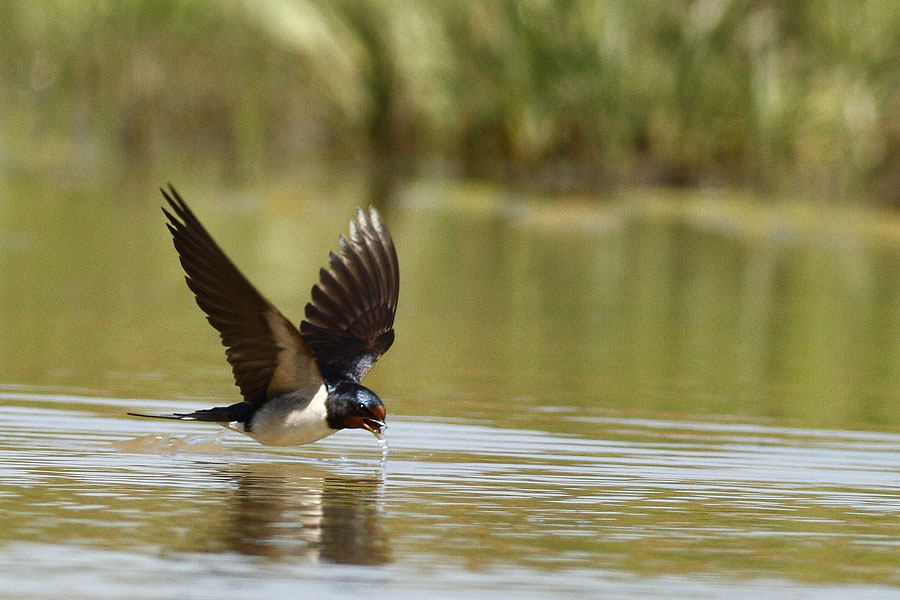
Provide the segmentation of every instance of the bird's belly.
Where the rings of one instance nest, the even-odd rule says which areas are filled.
[[[327,425],[325,401],[327,397],[327,390],[323,384],[311,397],[295,393],[270,400],[257,410],[250,423],[250,431],[242,431],[263,445],[277,445],[282,446],[307,444],[323,438],[337,431]]]

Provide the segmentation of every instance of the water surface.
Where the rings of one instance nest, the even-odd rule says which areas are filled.
[[[129,418],[125,411],[182,411],[237,399],[220,345],[187,292],[154,195],[75,192],[46,183],[27,191],[10,185],[0,211],[0,333],[0,416],[5,424],[0,449],[0,596],[26,598],[262,598],[333,594],[362,597],[671,597],[673,588],[690,597],[891,598],[900,584],[900,415],[898,229],[889,217],[773,209],[750,211],[694,198],[675,203],[649,198],[551,210],[545,204],[476,188],[412,187],[384,211],[397,242],[403,278],[396,344],[365,380],[388,404],[390,454],[383,464],[377,440],[365,432],[345,432],[300,449],[269,449],[216,427]],[[354,197],[335,203],[282,191],[181,190],[240,267],[287,316],[298,319],[317,271],[350,215]]]

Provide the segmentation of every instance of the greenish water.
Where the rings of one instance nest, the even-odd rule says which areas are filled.
[[[363,597],[494,597],[499,592],[525,597],[670,597],[673,587],[695,597],[890,597],[900,585],[900,368],[900,221],[888,215],[786,208],[755,209],[727,198],[639,196],[591,204],[548,205],[471,186],[411,185],[384,212],[398,246],[402,281],[396,344],[365,380],[388,404],[390,453],[384,465],[375,438],[362,432],[342,432],[310,447],[273,450],[207,426],[128,419],[127,410],[182,410],[237,399],[220,345],[187,291],[159,209],[161,198],[149,187],[83,190],[78,184],[6,181],[0,198],[0,415],[5,426],[0,451],[0,596],[31,598],[235,598],[333,594]],[[360,199],[350,189],[336,196],[289,186],[226,192],[174,181],[236,263],[286,315],[298,320],[317,272]]]

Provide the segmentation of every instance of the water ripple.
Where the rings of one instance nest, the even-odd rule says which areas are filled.
[[[42,543],[61,550],[72,545],[138,562],[160,552],[191,556],[249,556],[282,563],[383,565],[390,579],[430,569],[436,581],[450,582],[466,573],[498,573],[512,568],[545,582],[557,571],[588,573],[569,595],[574,598],[611,573],[640,575],[644,583],[699,570],[716,579],[703,593],[723,598],[733,576],[805,581],[804,573],[845,590],[855,583],[897,584],[894,557],[900,529],[900,436],[894,434],[621,419],[595,419],[596,436],[589,437],[407,418],[391,419],[389,459],[382,464],[378,441],[363,432],[343,432],[306,448],[273,450],[204,424],[159,422],[127,418],[123,413],[142,401],[18,393],[0,394],[5,433],[0,443],[0,526],[5,535],[4,564],[20,563]],[[858,563],[828,561],[835,552],[852,552]],[[98,562],[92,567],[99,579],[108,567]],[[484,576],[470,589],[484,592]]]

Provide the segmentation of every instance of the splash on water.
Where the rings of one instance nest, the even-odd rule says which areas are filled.
[[[126,452],[160,454],[170,455],[182,452],[193,452],[207,454],[222,454],[228,452],[222,443],[222,435],[223,431],[214,436],[206,435],[200,435],[181,437],[172,436],[167,434],[148,434],[129,440],[118,441],[112,444],[119,449]]]

